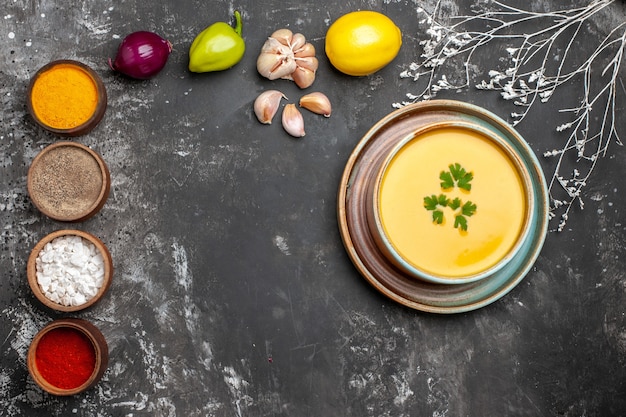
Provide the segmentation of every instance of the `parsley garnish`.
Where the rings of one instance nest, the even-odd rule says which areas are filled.
[[[434,194],[430,196],[424,197],[424,206],[428,211],[433,211],[432,215],[433,221],[438,224],[442,224],[444,218],[444,214],[441,208],[445,208],[449,204],[449,200],[445,195],[441,194],[438,196]]]
[[[449,171],[441,171],[439,178],[440,178],[441,182],[440,184],[442,189],[445,190],[451,189],[455,187],[455,184],[459,188],[467,191],[471,191],[471,182],[473,178],[473,172],[468,172],[458,163],[448,165]]]
[[[467,231],[468,227],[468,222],[467,218],[472,216],[477,211],[477,206],[470,201],[464,202],[459,198],[449,199],[443,192],[438,195],[433,194],[424,198],[424,206],[426,210],[432,211],[432,221],[437,224],[442,224],[444,220],[444,214],[443,209],[447,207],[454,211],[454,227],[463,231]],[[456,187],[469,192],[471,189],[471,182],[473,179],[473,173],[466,170],[458,163],[448,165],[449,171],[441,171],[439,178],[442,191],[447,191]]]
[[[475,213],[477,208],[476,204],[472,203],[471,201],[467,201],[464,205],[463,203],[462,212],[462,214],[466,216],[470,217]]]
[[[450,189],[454,187],[454,180],[450,171],[441,171],[439,178],[440,178],[441,182],[440,184],[442,189],[447,190],[445,189]]]

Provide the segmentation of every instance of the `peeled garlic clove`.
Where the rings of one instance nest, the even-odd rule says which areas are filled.
[[[314,113],[322,115],[326,117],[330,117],[332,109],[330,101],[326,95],[320,92],[315,92],[304,95],[300,100],[298,104],[302,107]]]
[[[255,99],[254,106],[254,111],[257,118],[262,124],[270,124],[279,107],[281,99],[286,98],[283,93],[277,90],[269,90],[262,93]]]
[[[295,71],[291,75],[291,77],[296,84],[299,88],[304,89],[312,85],[315,79],[315,71],[302,67],[298,66]]]
[[[301,137],[305,136],[303,116],[294,104],[288,104],[283,108],[282,119],[282,125],[286,132],[295,137]]]
[[[291,30],[284,28],[283,29],[279,29],[274,32],[270,37],[275,39],[279,41],[282,45],[290,46],[293,34]]]
[[[295,57],[311,57],[315,56],[315,48],[313,44],[309,43],[305,43],[303,46],[298,49],[293,49]]]

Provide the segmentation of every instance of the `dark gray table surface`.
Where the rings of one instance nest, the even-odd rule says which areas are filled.
[[[9,0],[0,5],[0,112],[0,307],[1,313],[0,416],[436,416],[626,416],[626,310],[625,197],[626,150],[614,139],[583,189],[584,210],[574,204],[563,232],[550,232],[534,268],[512,292],[484,308],[460,314],[440,315],[411,310],[382,296],[361,277],[344,250],[337,225],[336,196],[342,171],[353,148],[372,125],[416,89],[416,82],[399,76],[420,54],[427,27],[420,7],[432,11],[437,2],[412,0],[298,1],[210,1]],[[27,374],[26,352],[35,333],[53,319],[66,316],[46,309],[32,296],[26,280],[26,260],[33,245],[47,233],[70,226],[98,235],[111,251],[115,267],[114,282],[105,298],[87,311],[71,315],[88,319],[101,329],[110,346],[109,368],[96,388],[71,398],[52,397],[40,390]],[[30,77],[48,61],[74,58],[95,68],[107,87],[109,102],[104,119],[92,133],[73,139],[101,153],[111,172],[112,192],[103,209],[89,221],[70,225],[47,219],[32,205],[25,186],[29,163],[42,148],[61,139],[38,128],[26,111],[25,96]],[[333,104],[333,115],[327,119],[304,113],[307,135],[301,139],[289,138],[277,121],[269,127],[257,123],[251,103],[261,91],[277,87],[294,103],[303,93],[291,81],[268,81],[257,74],[255,61],[266,36],[282,26],[304,34],[317,48],[320,67],[312,90],[326,92]],[[359,9],[379,10],[391,17],[403,31],[403,47],[393,63],[369,77],[348,77],[332,69],[322,49],[328,25],[343,13]],[[233,9],[242,10],[247,51],[241,63],[222,73],[192,74],[187,71],[188,48],[195,35],[211,22],[230,21]],[[109,71],[106,58],[114,56],[121,38],[136,30],[153,30],[175,44],[166,68],[150,81],[134,81]],[[555,130],[563,108],[578,105],[584,83],[579,78],[563,85],[548,103],[538,103],[517,128],[536,152],[549,180],[556,161],[541,154],[563,144],[567,134]],[[626,19],[626,5],[617,0],[581,28],[589,33],[571,49],[574,54],[589,54],[607,33]],[[439,97],[476,103],[509,120],[510,105],[495,92],[471,88],[442,92]],[[472,73],[480,80],[501,61],[496,49],[477,55]],[[616,130],[626,136],[623,63],[616,96]],[[592,1],[534,1],[524,7],[538,11],[588,4]],[[440,1],[442,18],[469,13],[467,0]],[[555,61],[568,45],[562,38],[555,47]]]

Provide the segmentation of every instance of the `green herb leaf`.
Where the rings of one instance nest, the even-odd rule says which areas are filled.
[[[424,207],[428,210],[433,211],[432,215],[432,219],[434,223],[438,224],[442,224],[444,219],[444,215],[443,211],[438,208],[446,207],[449,203],[449,199],[443,194],[436,195],[434,194],[430,196],[424,197]]]
[[[437,196],[433,194],[432,196],[428,196],[424,197],[424,207],[428,210],[435,210],[437,206]]]
[[[439,177],[441,181],[440,185],[442,189],[450,189],[454,187],[454,180],[451,173],[448,171],[441,171],[441,172]]]
[[[463,178],[459,179],[459,180],[457,184],[458,187],[467,191],[470,191],[472,186],[470,182],[473,178],[473,174],[470,172],[465,174]]]
[[[467,231],[467,222],[466,218],[462,215],[458,215],[456,216],[455,217],[455,221],[454,226],[455,228],[459,228],[464,231]]]
[[[437,206],[446,207],[449,203],[449,199],[443,194],[436,195],[434,194],[430,196],[424,197],[424,207],[428,210],[433,210],[437,209]]]
[[[457,181],[465,175],[466,171],[459,163],[453,163],[455,164],[450,164],[448,167],[454,179]]]
[[[468,201],[463,205],[462,210],[462,214],[469,217],[473,215],[476,211],[477,207],[475,204],[470,201]]]
[[[444,215],[443,208],[448,207],[455,213],[454,227],[466,232],[468,228],[468,222],[467,217],[471,217],[477,211],[477,206],[470,201],[464,202],[458,197],[452,199],[448,198],[443,192],[438,195],[433,194],[424,198],[424,206],[427,210],[432,211],[432,221],[437,224],[442,224],[444,220]],[[439,176],[441,189],[445,192],[455,187],[468,191],[471,191],[471,182],[473,179],[473,173],[467,171],[458,163],[448,165],[449,171],[441,171]]]
[[[449,203],[449,207],[454,210],[456,210],[461,206],[462,202],[458,197],[457,197]]]
[[[459,188],[469,191],[471,190],[471,186],[470,182],[472,181],[473,177],[473,172],[468,172],[458,163],[449,165],[451,175]]]

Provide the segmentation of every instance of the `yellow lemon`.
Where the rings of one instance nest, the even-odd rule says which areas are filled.
[[[359,76],[369,75],[379,70],[388,64],[398,55],[402,42],[401,31],[392,20],[383,14],[373,11],[355,11],[346,14],[337,19],[329,28],[326,34],[325,45],[325,52],[331,63],[336,69],[348,75]]]

